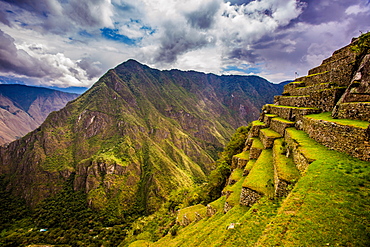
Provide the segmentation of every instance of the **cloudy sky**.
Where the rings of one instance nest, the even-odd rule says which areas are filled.
[[[109,69],[131,58],[158,69],[170,69],[193,70],[218,74],[257,74],[275,83],[294,78],[296,72],[300,75],[305,75],[309,69],[320,64],[323,59],[331,55],[333,51],[349,43],[352,38],[370,30],[370,0],[176,0],[0,0],[0,75],[24,81],[28,84],[61,87],[89,87]]]

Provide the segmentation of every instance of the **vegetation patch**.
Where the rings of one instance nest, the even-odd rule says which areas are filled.
[[[279,178],[289,182],[297,181],[299,179],[300,175],[300,174],[292,158],[290,157],[286,157],[286,149],[284,145],[284,141],[281,137],[281,139],[276,139],[274,142],[273,150],[274,156],[274,164],[279,177]]]
[[[280,117],[274,117],[273,120],[274,120],[285,123],[290,124],[294,124],[294,122],[290,121]]]
[[[253,167],[257,160],[252,159],[250,160],[249,160],[245,168],[245,170],[246,170],[250,171]]]
[[[257,120],[252,122],[252,126],[262,126],[266,124],[258,120]]]
[[[360,120],[342,119],[333,119],[331,116],[331,112],[327,112],[318,114],[307,115],[304,117],[309,118],[317,120],[321,120],[331,122],[342,125],[355,127],[364,129],[368,128],[368,127],[370,124],[369,122]]]
[[[204,205],[200,204],[199,204],[197,205],[196,205],[185,208],[179,210],[176,221],[179,223],[180,223],[184,220],[185,216],[190,222],[194,222],[197,218],[197,215],[201,216],[202,218],[206,216],[206,208]]]
[[[273,138],[281,138],[281,135],[273,130],[269,128],[266,128],[264,129],[259,130],[264,134],[262,135]]]
[[[253,142],[251,147],[254,148],[259,149],[263,149],[264,147],[260,139],[258,138],[253,138]]]
[[[243,174],[243,170],[239,168],[235,168],[237,169],[234,169],[229,178],[231,180],[238,181],[241,180],[239,179],[243,177],[242,174]]]
[[[265,195],[271,198],[274,196],[274,175],[273,158],[272,149],[264,149],[254,165],[252,169],[244,181],[243,186],[264,194]]]
[[[289,106],[277,105],[269,104],[270,107],[281,108],[296,109],[306,109],[315,110],[319,110],[318,108],[306,107],[299,107]]]
[[[282,205],[277,215],[266,229],[259,241],[258,246],[317,246],[322,244],[329,246],[368,246],[370,242],[369,228],[370,224],[370,163],[359,160],[342,153],[330,150],[311,139],[302,131],[290,129],[291,134],[304,150],[312,150],[311,154],[315,161],[309,166],[305,175],[300,179],[291,193]]]
[[[232,191],[232,193],[227,197],[226,201],[229,205],[229,206],[233,207],[239,204],[241,191],[242,191],[242,187],[245,177],[240,177],[243,179],[239,179],[239,181],[233,185],[232,186],[229,190],[230,191]]]
[[[250,151],[249,150],[247,151],[243,151],[243,152],[236,155],[234,156],[241,159],[248,160],[249,159],[249,155]]]

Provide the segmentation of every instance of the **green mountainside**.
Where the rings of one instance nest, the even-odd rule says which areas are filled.
[[[163,71],[152,69],[133,60],[129,60],[106,73],[92,88],[58,112],[52,112],[40,127],[23,138],[0,149],[0,172],[4,177],[8,189],[13,195],[22,197],[32,206],[60,191],[67,180],[73,178],[73,190],[86,193],[88,205],[94,209],[114,212],[116,217],[121,218],[136,212],[153,212],[169,197],[169,193],[179,188],[188,188],[205,181],[206,177],[215,166],[215,160],[236,127],[246,124],[258,115],[260,106],[272,101],[274,95],[281,90],[281,86],[272,84],[257,76],[219,76],[197,72]]]

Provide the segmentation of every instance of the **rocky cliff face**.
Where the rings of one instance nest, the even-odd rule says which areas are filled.
[[[8,189],[27,199],[29,203],[34,204],[59,190],[64,182],[73,176],[75,190],[87,192],[89,204],[93,207],[102,209],[107,208],[115,209],[118,214],[129,212],[134,208],[144,210],[155,209],[168,195],[172,189],[191,186],[196,182],[201,182],[213,167],[214,159],[237,126],[244,125],[257,116],[260,107],[270,101],[279,90],[279,86],[274,85],[259,77],[223,76],[174,70],[168,71],[159,71],[129,60],[106,73],[91,89],[58,112],[53,112],[40,127],[23,138],[12,143],[0,150],[0,173],[8,176]]]
[[[76,98],[79,95],[75,94],[66,93],[44,88],[32,87],[21,85],[0,85],[0,145],[10,142],[25,135],[40,126],[42,122],[46,119],[50,112],[59,110],[65,106],[70,101]]]

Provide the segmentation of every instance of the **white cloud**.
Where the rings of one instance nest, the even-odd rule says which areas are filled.
[[[333,2],[326,0],[288,0],[284,1],[278,0],[245,1],[245,4],[235,4],[243,1],[228,2],[221,0],[139,0],[135,1],[121,0],[73,0],[67,1],[47,0],[33,1],[16,0],[0,2],[0,29],[12,38],[13,50],[3,49],[3,52],[13,51],[17,56],[6,56],[10,59],[4,63],[11,62],[14,74],[20,74],[23,69],[38,65],[38,70],[24,70],[27,76],[40,79],[41,83],[64,85],[90,85],[105,71],[130,58],[136,59],[153,67],[167,69],[172,68],[217,73],[221,73],[228,66],[240,67],[244,64],[258,68],[263,76],[274,81],[294,76],[295,71],[303,74],[337,49],[349,42],[351,37],[360,30],[364,31],[369,28],[369,5],[356,0],[351,5],[343,0]],[[112,30],[112,38],[103,37],[101,29]],[[337,13],[327,13],[327,9],[333,5]],[[133,45],[125,43],[124,37],[130,38]],[[2,69],[0,73],[10,73]]]

